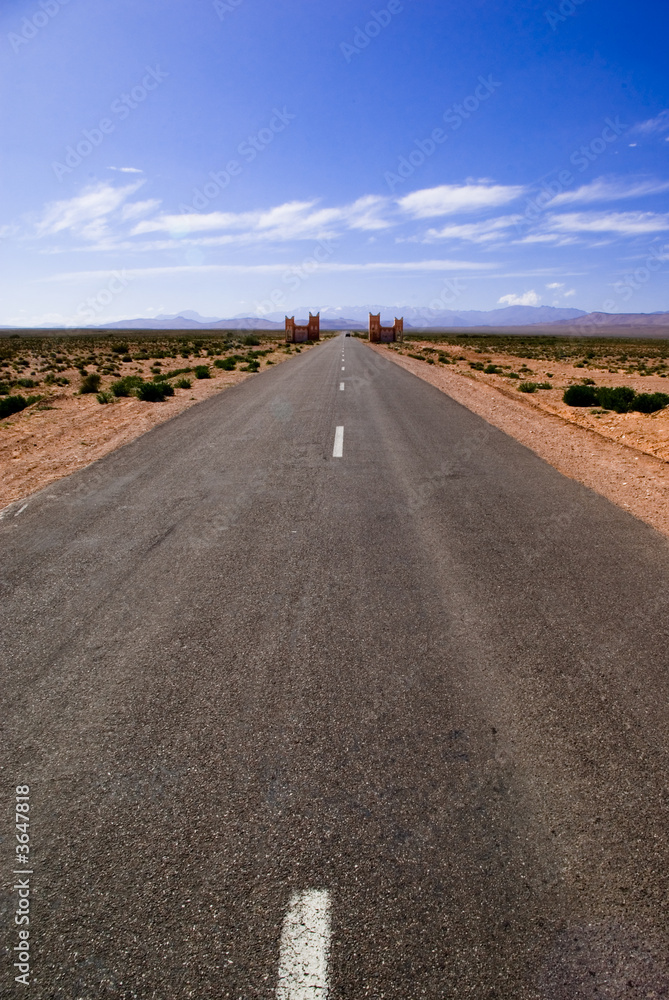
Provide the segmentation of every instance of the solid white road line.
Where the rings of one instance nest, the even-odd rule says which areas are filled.
[[[345,384],[346,383],[342,382],[340,384],[340,390],[343,391],[344,389]]]
[[[341,368],[342,372],[343,370],[344,372],[345,368],[343,365]]]
[[[330,899],[328,890],[307,890],[292,895],[283,925],[281,939],[278,986],[276,992],[277,1000],[326,1000],[328,993],[328,962],[331,934]]]
[[[336,428],[333,452],[333,457],[343,457],[343,450],[344,428],[343,426],[337,426]]]

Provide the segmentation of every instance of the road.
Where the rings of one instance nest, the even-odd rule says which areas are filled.
[[[471,998],[479,1000],[669,997],[668,639],[669,546],[654,530],[556,471],[503,433],[353,338],[338,336],[201,404],[3,514],[1,596],[3,824],[4,997],[265,1000]],[[30,988],[14,983],[17,893],[13,816],[15,785],[30,787]]]

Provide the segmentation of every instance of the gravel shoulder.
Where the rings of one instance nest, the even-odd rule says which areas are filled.
[[[561,383],[571,380],[567,365],[562,373],[554,363],[551,370],[561,379],[556,388],[544,393],[523,394],[496,382],[500,380],[461,366],[442,367],[409,357],[385,345],[368,345],[373,350],[431,384],[529,448],[564,475],[582,483],[669,537],[669,415],[665,410],[649,415],[633,413],[598,416],[568,407],[561,402]],[[665,382],[631,376],[610,375],[598,377],[598,384],[627,384],[640,391],[652,392],[664,388]],[[422,345],[411,344],[412,352]]]

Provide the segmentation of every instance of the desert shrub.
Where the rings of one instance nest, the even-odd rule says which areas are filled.
[[[39,400],[40,396],[30,396],[26,398],[21,395],[9,395],[0,400],[0,419],[4,418],[21,411]]]
[[[27,378],[19,378],[16,384],[22,387],[27,388],[34,388],[38,386],[40,382],[38,382],[26,377]]]
[[[53,385],[64,386],[69,384],[69,380],[65,377],[61,376],[57,376],[50,372],[44,379],[45,384],[49,385]]]
[[[204,365],[197,365],[194,369],[194,374],[197,379],[206,379],[211,378],[211,374],[208,366]]]
[[[628,412],[632,407],[636,395],[635,390],[629,387],[622,386],[613,388],[607,387],[600,387],[595,390],[597,403],[602,407],[620,413]]]
[[[536,392],[538,388],[538,384],[534,382],[530,381],[525,381],[520,383],[517,387],[519,391],[526,393],[532,393]]]
[[[112,383],[110,387],[112,393],[117,397],[129,397],[135,389],[143,383],[141,376],[125,376],[125,377]]]
[[[138,398],[143,401],[152,402],[164,401],[166,397],[174,395],[174,388],[167,382],[162,381],[160,382],[144,382],[136,388],[136,393]]]
[[[550,382],[540,382],[542,383],[537,383],[537,389],[545,390],[549,390],[553,387],[552,386]]]
[[[8,395],[10,391],[10,387],[9,383],[5,382],[0,382],[0,395]]]
[[[180,378],[176,383],[176,387],[182,389],[189,389],[192,387],[192,383],[190,379],[184,378]]]
[[[229,358],[219,359],[214,362],[215,367],[227,371],[231,371],[235,369],[237,363],[235,357],[227,357]]]
[[[483,369],[485,373],[490,374],[503,374],[502,369],[497,365],[493,364],[489,364]]]
[[[191,368],[181,368],[179,369],[175,369],[167,372],[155,374],[153,381],[158,381],[170,379],[178,376],[188,374],[194,370]]]
[[[114,354],[121,355],[127,355],[129,351],[129,344],[117,344],[113,345],[111,349]]]
[[[126,354],[121,357],[121,361],[124,363],[128,363],[132,362],[132,358],[130,354]]]
[[[598,402],[597,394],[594,388],[590,386],[580,385],[572,385],[566,389],[563,395],[563,401],[570,406],[578,406],[582,407],[595,406]]]
[[[646,413],[654,412],[663,408],[669,404],[669,395],[660,391],[655,393],[641,393],[637,395],[632,404],[631,409],[639,412]]]
[[[241,338],[241,343],[246,346],[258,346],[262,343],[259,338],[253,335],[247,335]]]
[[[96,394],[97,403],[103,404],[107,404],[113,402],[115,397],[111,392],[106,391],[102,391]]]
[[[101,376],[96,373],[91,373],[83,376],[80,390],[81,394],[86,394],[97,393],[100,388]]]

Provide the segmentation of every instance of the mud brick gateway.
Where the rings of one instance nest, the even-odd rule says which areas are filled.
[[[296,325],[294,317],[285,317],[285,339],[286,343],[298,343],[310,341],[318,341],[320,338],[320,312],[314,316],[310,311],[308,325]]]
[[[403,342],[403,318],[395,318],[392,327],[382,327],[380,320],[380,314],[373,314],[369,312],[369,339],[371,343]]]

